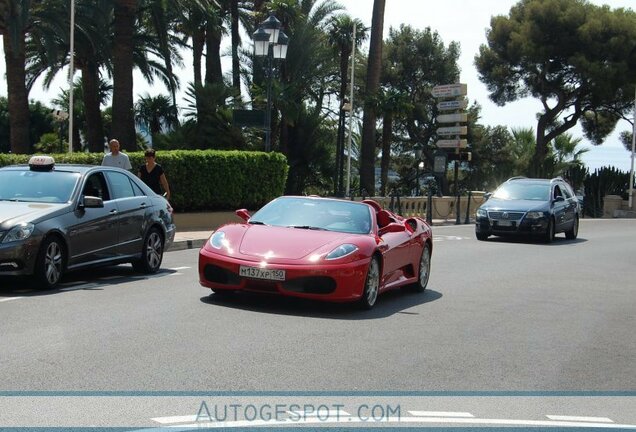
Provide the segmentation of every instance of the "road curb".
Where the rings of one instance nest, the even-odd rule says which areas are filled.
[[[166,251],[169,252],[184,250],[191,249],[198,249],[202,247],[208,239],[194,239],[192,240],[188,240],[174,241],[171,245]]]

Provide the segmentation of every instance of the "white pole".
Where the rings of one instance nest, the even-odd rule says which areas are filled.
[[[69,139],[69,153],[73,153],[73,124],[74,102],[73,86],[74,70],[74,39],[75,17],[75,0],[70,0],[71,7],[70,14],[70,54],[69,77],[69,129],[68,133]]]
[[[350,191],[351,165],[351,150],[352,136],[353,116],[353,112],[354,80],[355,72],[354,74],[355,60],[356,34],[356,23],[354,20],[353,27],[352,49],[351,68],[351,78],[350,101],[350,118],[348,135],[347,156],[347,173],[346,188],[345,195],[349,197]]]
[[[631,163],[630,175],[629,180],[629,188],[628,207],[633,211],[633,194],[634,172],[635,145],[636,141],[636,88],[635,90],[634,113],[632,133]]]

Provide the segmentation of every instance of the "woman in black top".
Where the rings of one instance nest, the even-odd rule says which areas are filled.
[[[170,200],[170,189],[163,169],[160,165],[156,163],[155,158],[156,154],[154,149],[149,149],[145,151],[146,164],[139,167],[138,177],[157,194],[162,194],[162,189],[166,194],[166,198]]]

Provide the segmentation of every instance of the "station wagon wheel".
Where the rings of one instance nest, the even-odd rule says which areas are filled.
[[[34,276],[38,283],[45,289],[52,289],[58,284],[62,276],[64,267],[64,247],[60,240],[55,237],[49,237],[43,241],[37,258]]]
[[[367,310],[373,308],[377,300],[379,291],[380,273],[380,266],[377,258],[373,257],[370,262],[363,291],[362,296],[359,302],[360,307]]]
[[[579,225],[579,217],[575,216],[573,224],[571,229],[565,232],[565,235],[567,239],[576,239],[578,235]]]
[[[418,280],[414,285],[415,292],[424,292],[427,286],[429,278],[430,273],[431,257],[430,247],[428,243],[425,243],[422,252],[421,258],[419,263]]]
[[[546,232],[544,238],[545,243],[550,243],[554,240],[555,236],[555,223],[554,218],[550,218]]]
[[[164,246],[163,237],[157,228],[151,228],[149,232],[147,233],[143,243],[142,251],[142,255],[140,259],[133,262],[133,266],[135,270],[148,274],[156,273],[159,269],[163,258]]]

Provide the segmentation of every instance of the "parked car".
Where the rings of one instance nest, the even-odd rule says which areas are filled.
[[[147,274],[159,271],[164,251],[173,242],[175,231],[171,207],[166,199],[156,194],[135,176],[128,172],[117,168],[94,166],[55,164],[54,158],[47,156],[33,156],[28,164],[0,168],[0,276],[31,275],[43,289],[57,286],[64,272],[90,266],[131,262],[136,269]]]
[[[409,285],[417,291],[424,291],[428,283],[431,263],[432,241],[431,229],[424,220],[416,217],[403,218],[382,208],[374,201],[368,200],[361,202],[315,197],[284,196],[275,199],[251,216],[246,209],[235,212],[244,222],[224,225],[214,232],[199,253],[199,283],[217,293],[226,293],[239,290],[271,293],[311,299],[339,302],[357,301],[363,308],[370,309],[375,305],[378,295],[386,290]]]
[[[541,238],[547,242],[552,242],[556,233],[564,232],[567,239],[575,239],[578,234],[581,209],[577,198],[571,188],[562,178],[544,179],[539,179],[520,177],[513,177],[499,186],[493,194],[476,210],[476,237],[480,240],[485,240],[491,235],[503,236],[514,235],[529,235]]]

